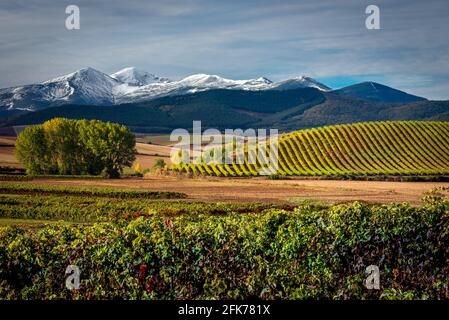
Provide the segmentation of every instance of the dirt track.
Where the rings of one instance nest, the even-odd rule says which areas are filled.
[[[251,202],[301,202],[310,200],[331,203],[347,202],[357,200],[372,203],[390,203],[407,202],[414,205],[420,204],[423,193],[437,186],[449,186],[449,183],[425,182],[398,182],[364,181],[309,180],[266,180],[262,178],[242,179],[232,178],[182,179],[170,177],[156,177],[148,179],[135,178],[114,180],[51,179],[30,181],[33,183],[72,186],[96,186],[168,191],[177,191],[186,193],[189,200]]]

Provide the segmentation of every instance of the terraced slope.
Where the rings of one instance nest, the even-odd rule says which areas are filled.
[[[401,122],[370,122],[347,125],[338,125],[291,132],[283,135],[279,139],[279,165],[277,171],[272,170],[272,174],[305,176],[340,175],[449,175],[449,122],[427,122],[403,121]],[[220,176],[255,176],[259,174],[260,160],[256,165],[248,164],[248,159],[253,159],[257,154],[245,152],[246,163],[242,164],[219,165],[202,163],[173,165],[172,169],[177,171]]]

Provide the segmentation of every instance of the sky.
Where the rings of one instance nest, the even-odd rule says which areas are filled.
[[[376,81],[418,95],[437,100],[449,100],[449,0],[390,0],[386,1],[370,0],[309,0],[299,1],[251,0],[225,1],[203,0],[165,1],[111,0],[1,0],[0,5],[0,88],[40,82],[89,66],[109,74],[126,67],[133,66],[159,76],[177,79],[196,73],[214,74],[233,79],[248,79],[265,76],[274,82],[303,75],[312,77],[333,88],[337,88],[363,81]],[[380,8],[380,30],[369,30],[365,27],[366,7],[372,3]],[[80,30],[67,30],[65,8],[72,3],[80,8]]]

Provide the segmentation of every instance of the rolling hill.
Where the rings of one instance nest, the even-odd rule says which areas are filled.
[[[7,126],[26,125],[40,123],[55,117],[63,117],[77,119],[96,119],[121,123],[132,127],[135,131],[148,132],[168,132],[175,128],[191,128],[193,120],[201,120],[204,127],[224,128],[249,127],[258,123],[265,118],[279,115],[286,111],[302,106],[306,108],[324,101],[325,97],[321,91],[310,88],[291,90],[270,90],[258,91],[217,89],[186,95],[164,97],[144,102],[111,106],[90,106],[70,105],[55,107],[27,113],[7,122]]]
[[[279,163],[278,170],[271,170],[271,174],[278,174],[290,176],[328,176],[351,175],[449,175],[449,123],[445,122],[373,122],[344,125],[331,126],[292,132],[279,137]],[[198,174],[222,176],[254,176],[259,175],[260,161],[255,152],[245,151],[245,164],[226,164],[222,165],[201,163],[195,164],[182,164],[172,165],[173,170]],[[257,165],[248,159],[257,159]]]
[[[425,98],[419,97],[375,82],[363,82],[354,85],[348,86],[338,90],[333,91],[337,94],[343,96],[355,98],[371,101],[387,103],[405,103],[421,101],[427,100]]]

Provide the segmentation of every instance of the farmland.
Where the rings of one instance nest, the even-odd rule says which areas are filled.
[[[279,143],[278,168],[270,168],[272,175],[297,176],[320,176],[413,175],[449,175],[449,124],[444,122],[378,122],[341,125],[291,132],[280,136]],[[229,164],[191,163],[187,164],[183,163],[172,165],[173,170],[195,174],[222,176],[257,176],[263,162],[267,163],[266,154],[261,156],[252,149],[244,154],[245,162],[240,164],[233,163]]]
[[[41,178],[28,181],[17,181],[21,185],[26,184],[50,186],[93,188],[145,190],[153,190],[175,192],[180,192],[188,196],[183,201],[222,202],[251,203],[296,203],[300,201],[322,202],[328,204],[357,201],[382,204],[407,202],[413,205],[420,205],[424,193],[434,188],[449,185],[447,182],[410,182],[376,181],[326,180],[309,180],[293,178],[289,180],[269,180],[263,177],[247,179],[237,178],[218,178],[214,177],[196,178],[185,178],[161,176],[161,177],[115,179],[117,180],[103,179],[57,178]],[[4,184],[17,182],[0,182]]]
[[[285,205],[188,202],[176,200],[152,200],[137,198],[121,198],[119,193],[86,197],[65,187],[66,195],[45,193],[36,198],[39,187],[28,188],[18,184],[19,193],[14,193],[14,187],[5,188],[0,198],[0,214],[3,222],[17,220],[15,226],[0,226],[0,299],[239,299],[248,298],[271,299],[449,299],[447,287],[449,249],[441,243],[448,243],[448,206],[447,193],[443,187],[428,195],[423,206],[415,207],[406,204],[368,205],[357,202],[331,206],[319,204]],[[378,265],[382,274],[381,290],[367,290],[364,286],[366,265]],[[82,270],[80,287],[77,291],[65,288],[65,269],[68,264],[77,266]]]
[[[449,62],[448,24],[449,0],[415,1],[254,1],[155,1],[86,1],[12,0],[0,2],[0,273],[0,304],[3,314],[31,311],[35,317],[43,306],[52,310],[42,315],[90,314],[93,307],[100,307],[102,316],[143,313],[147,317],[193,320],[226,318],[261,319],[300,317],[309,312],[319,319],[323,312],[344,315],[388,314],[396,299],[405,312],[423,311],[422,302],[415,310],[407,300],[449,301]],[[343,308],[365,307],[361,314]]]
[[[347,125],[287,133],[280,138],[280,169],[271,176],[255,176],[256,167],[248,165],[221,167],[204,164],[190,164],[180,168],[142,176],[126,175],[119,179],[107,179],[96,176],[28,176],[21,174],[5,174],[0,182],[0,299],[261,299],[448,299],[449,259],[448,243],[449,185],[447,181],[449,129],[446,123],[403,122]],[[137,163],[147,170],[157,158],[167,160],[171,145],[166,136],[144,136],[137,139]],[[382,276],[381,290],[371,291],[364,287],[367,265],[378,265]],[[14,138],[2,138],[1,166],[19,168],[14,157]],[[72,291],[65,287],[65,269],[69,264],[78,266],[82,271],[80,289]]]

